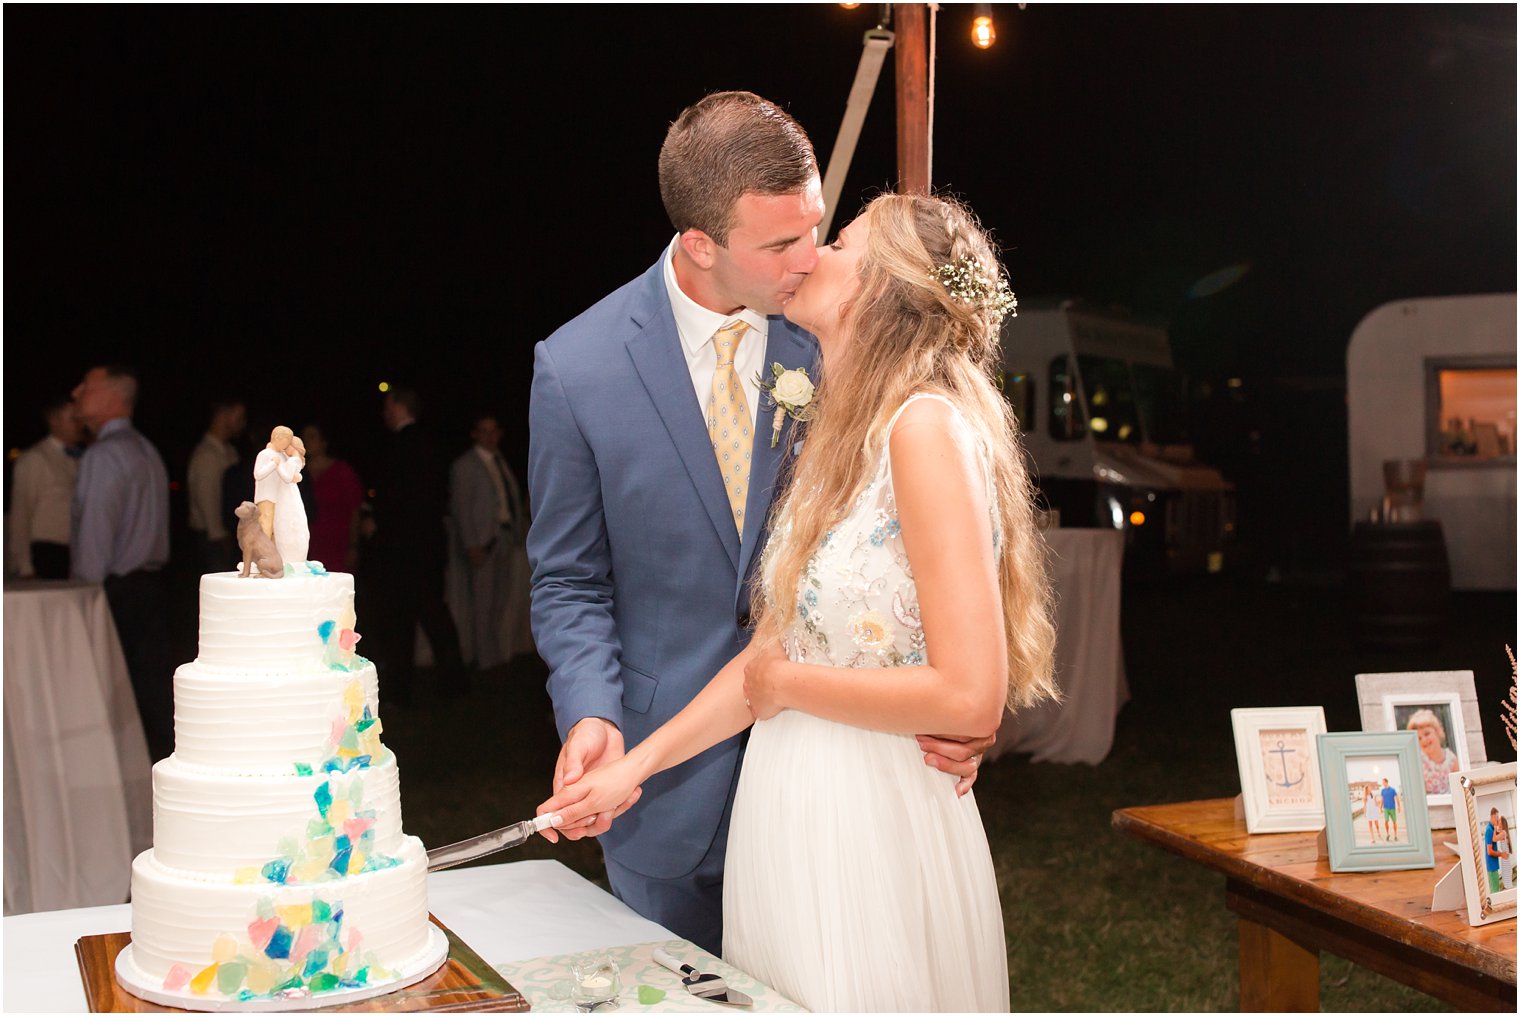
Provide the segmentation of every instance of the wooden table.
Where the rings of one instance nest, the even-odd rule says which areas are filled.
[[[1516,1011],[1516,924],[1514,919],[1474,929],[1459,912],[1431,912],[1429,904],[1434,885],[1452,865],[1442,858],[1433,870],[1334,874],[1319,853],[1316,833],[1248,834],[1231,798],[1122,809],[1113,814],[1113,825],[1119,831],[1219,871],[1226,876],[1226,906],[1238,916],[1241,1011],[1319,1011],[1319,951],[1326,950],[1469,1011]]]

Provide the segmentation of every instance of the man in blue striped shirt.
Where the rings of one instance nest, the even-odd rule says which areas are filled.
[[[81,459],[72,508],[71,567],[73,578],[103,584],[118,632],[151,752],[155,758],[165,757],[172,748],[172,664],[168,642],[167,597],[161,572],[169,557],[168,480],[164,462],[152,443],[131,425],[138,392],[137,376],[129,367],[98,366],[88,371],[73,393],[75,412],[96,438]]]

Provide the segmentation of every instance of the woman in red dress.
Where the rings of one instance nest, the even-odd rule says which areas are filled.
[[[347,462],[331,457],[325,434],[317,424],[307,424],[300,433],[307,450],[304,474],[315,500],[315,517],[310,527],[309,559],[321,562],[329,570],[352,571],[356,563],[356,529],[357,515],[364,498],[364,491],[356,471]]]

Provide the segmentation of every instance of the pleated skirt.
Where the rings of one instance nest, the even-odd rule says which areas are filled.
[[[926,766],[914,737],[871,731],[788,710],[753,727],[734,804],[724,876],[724,958],[814,1011],[1009,1011],[1007,952],[994,867],[973,794],[955,797],[955,778]]]

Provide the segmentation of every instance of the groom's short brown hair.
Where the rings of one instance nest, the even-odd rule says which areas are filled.
[[[675,230],[701,229],[720,245],[726,245],[739,198],[748,192],[769,195],[800,193],[817,171],[816,157],[806,132],[790,115],[776,105],[748,91],[731,91],[712,94],[687,107],[670,127],[659,154],[659,180],[661,197]]]

